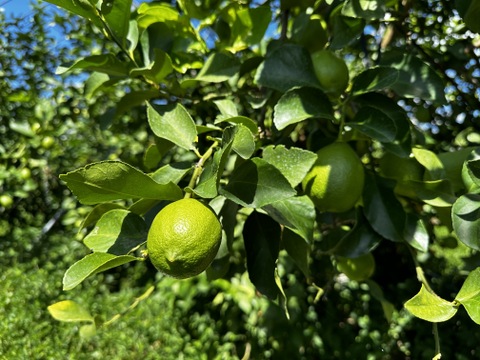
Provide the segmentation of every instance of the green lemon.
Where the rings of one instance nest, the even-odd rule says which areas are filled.
[[[53,148],[51,147],[55,144],[55,140],[54,138],[50,136],[47,136],[42,139],[41,145],[44,149],[48,149]]]
[[[371,252],[356,258],[337,257],[337,270],[343,273],[350,279],[356,281],[362,281],[366,280],[372,276],[375,270],[375,260]]]
[[[349,80],[349,73],[348,68],[344,60],[338,57],[332,52],[328,50],[319,50],[311,54],[311,57],[315,74],[321,86],[325,92],[338,96],[347,88]]]
[[[30,179],[31,177],[31,170],[29,168],[25,167],[20,170],[20,175],[21,179],[26,180]]]
[[[222,230],[220,222],[214,212],[207,206],[195,199],[188,198],[176,201],[163,208],[156,216],[153,221],[147,237],[147,248],[149,257],[154,266],[160,271],[175,278],[183,279],[195,276],[204,271],[213,261],[218,251],[221,241]]]
[[[359,158],[352,148],[348,144],[341,142],[336,142],[321,149],[317,152],[317,159],[312,168],[307,174],[302,182],[303,188],[305,192],[312,200],[315,205],[320,211],[337,212],[344,212],[352,208],[359,199],[363,191],[364,181],[365,176],[363,166]]]
[[[10,195],[6,194],[4,194],[0,196],[0,205],[4,207],[5,208],[10,208],[13,204],[13,199]]]

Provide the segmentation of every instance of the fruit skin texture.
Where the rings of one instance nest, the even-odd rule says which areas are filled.
[[[221,241],[222,230],[220,222],[214,212],[207,206],[195,199],[188,198],[171,203],[162,209],[156,216],[153,221],[147,237],[147,248],[149,257],[154,266],[160,271],[175,278],[184,279],[198,275],[208,267],[214,259],[218,251]]]
[[[372,276],[375,270],[375,259],[371,253],[368,253],[359,257],[355,258],[337,257],[337,270],[343,273],[350,279],[356,281],[362,281],[366,280]]]
[[[311,53],[311,57],[315,74],[320,84],[325,92],[338,96],[347,88],[349,80],[349,75],[348,68],[344,61],[329,50],[322,50]]]
[[[365,175],[363,165],[355,152],[348,144],[341,142],[336,142],[320,149],[317,153],[318,157],[312,168],[307,174],[302,182],[303,188],[305,192],[312,200],[318,210],[330,212],[345,212],[353,207],[360,197],[363,191]]]

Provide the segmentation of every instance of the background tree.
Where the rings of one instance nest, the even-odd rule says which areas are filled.
[[[183,342],[170,340],[171,347],[156,346],[147,339],[146,353],[153,358],[182,352],[186,356],[283,358],[341,358],[361,354],[366,358],[429,357],[468,358],[478,353],[476,327],[480,320],[475,304],[477,297],[479,179],[476,74],[478,61],[476,17],[479,10],[470,2],[348,1],[314,1],[151,2],[133,8],[129,0],[104,1],[51,0],[55,4],[90,22],[95,41],[81,38],[85,45],[73,44],[73,61],[56,69],[67,78],[82,71],[76,82],[84,82],[83,93],[77,92],[64,111],[78,112],[85,123],[72,126],[75,140],[67,143],[75,152],[69,166],[56,169],[82,206],[69,212],[80,229],[79,239],[86,245],[64,274],[62,287],[84,295],[102,283],[118,286],[125,281],[121,294],[138,287],[144,291],[121,315],[134,310],[138,303],[164,296]],[[216,258],[204,274],[189,280],[175,280],[155,271],[144,249],[152,218],[167,204],[187,196],[210,203],[222,223],[224,237]],[[334,172],[346,180],[345,207],[338,207],[340,199],[325,205],[314,197],[333,194],[340,186],[310,192],[307,173],[332,155],[322,156],[336,141],[362,165],[356,177],[349,171]],[[81,322],[80,334],[91,347],[95,330],[114,325],[113,319],[103,320],[77,301],[67,300],[49,306],[50,315],[59,320]],[[359,196],[353,196],[350,185],[358,187],[360,177],[366,177]],[[100,151],[94,157],[85,139],[90,139]],[[78,221],[79,210],[88,212],[83,220]],[[62,83],[57,96],[68,94]],[[60,19],[67,31],[77,32]]]

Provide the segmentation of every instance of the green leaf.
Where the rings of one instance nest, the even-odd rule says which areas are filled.
[[[179,200],[182,196],[182,191],[178,186],[172,183],[160,184],[144,173],[128,164],[118,161],[103,161],[105,162],[94,163],[68,173],[60,175],[60,179],[65,181],[70,190],[74,193],[82,204],[95,204],[114,200],[138,198],[143,198],[161,200]]]
[[[119,99],[115,108],[114,118],[117,118],[126,113],[136,106],[144,105],[146,100],[149,100],[153,98],[158,97],[159,93],[158,90],[141,90],[137,91],[134,91],[127,93]]]
[[[159,106],[153,105],[147,102],[147,111],[148,121],[151,128],[155,135],[161,138],[166,139],[183,148],[189,150],[193,149],[194,145],[192,144],[196,141],[197,133],[195,123],[185,108],[179,103],[168,105]]]
[[[283,145],[274,146],[270,145],[264,148],[262,156],[264,160],[276,167],[285,177],[289,182],[292,187],[296,187],[301,182],[315,162],[317,158],[316,154],[310,151],[294,147],[288,149]]]
[[[375,93],[369,93],[356,97],[355,99],[361,107],[352,121],[347,124],[368,136],[383,142],[386,147],[390,144],[399,146],[401,149],[394,149],[394,153],[400,156],[408,156],[410,153],[410,132],[409,123],[405,111],[392,100],[384,95]],[[401,150],[406,145],[409,149]],[[406,140],[407,144],[403,144]]]
[[[480,325],[480,267],[470,272],[461,288],[456,297],[455,300],[460,303],[464,306],[471,319],[476,323]]]
[[[408,192],[414,194],[418,198],[430,205],[438,207],[451,207],[456,200],[456,196],[453,194],[451,184],[448,180],[423,181],[407,180],[397,184],[396,190],[400,188],[404,190],[408,190]]]
[[[22,121],[17,119],[11,119],[9,122],[9,128],[14,131],[17,132],[22,135],[29,137],[34,137],[36,133],[32,130],[31,126],[27,120]]]
[[[306,278],[309,278],[310,274],[309,268],[310,250],[310,245],[300,236],[296,233],[285,227],[282,232],[282,242],[283,246],[288,254],[293,260],[295,262]]]
[[[250,130],[250,129],[243,125],[239,124],[234,127],[235,133],[232,146],[232,150],[234,151],[243,158],[246,159],[250,158],[256,150],[255,140],[254,136]]]
[[[94,252],[105,252],[116,255],[124,255],[128,254],[133,250],[146,241],[148,228],[144,220],[139,216],[126,210],[116,209],[108,212],[103,215],[97,223],[95,227],[84,239],[84,244]]]
[[[132,4],[132,0],[103,0],[101,8],[102,15],[103,15],[109,28],[113,34],[115,38],[121,45],[125,47],[126,39],[127,35],[129,31],[130,13],[131,8]]]
[[[86,256],[72,265],[66,272],[63,279],[63,290],[70,290],[74,288],[90,276],[95,274],[124,264],[133,261],[143,260],[142,259],[128,255],[117,256],[112,254],[99,252],[97,253],[93,253]]]
[[[229,118],[238,116],[238,111],[236,105],[232,100],[226,99],[221,99],[223,100],[218,100],[214,101],[215,104],[218,108],[221,114],[221,119]]]
[[[449,302],[441,298],[437,295],[427,290],[427,289],[422,283],[421,291],[412,298],[407,301],[404,305],[405,307],[410,313],[419,318],[431,322],[442,322],[448,320],[454,316],[458,309],[453,302]]]
[[[381,65],[394,67],[400,72],[399,77],[397,82],[391,86],[392,90],[403,96],[413,98],[417,97],[424,100],[431,101],[437,104],[441,104],[445,103],[445,94],[444,90],[445,86],[439,75],[427,64],[410,53],[404,53],[397,50],[393,50],[382,55]]]
[[[91,323],[93,324],[86,324],[81,326],[79,330],[79,334],[82,339],[87,340],[91,338],[96,335],[97,331],[97,328],[95,323]]]
[[[279,293],[279,289],[275,281],[275,275],[276,263],[279,252],[281,232],[280,226],[268,216],[261,214],[257,212],[253,212],[247,219],[244,224],[243,235],[247,259],[247,268],[250,279],[257,289],[263,294],[272,299],[275,299]]]
[[[365,20],[358,18],[354,18],[341,15],[340,11],[334,10],[331,15],[329,22],[333,23],[332,38],[330,44],[330,50],[337,50],[342,49],[353,43],[358,40],[361,36],[365,26]],[[337,9],[341,8],[340,5]]]
[[[313,66],[309,52],[301,46],[290,44],[286,44],[276,48],[268,54],[265,60],[259,67],[257,71],[255,80],[257,84],[283,92],[295,87],[309,86],[311,87],[320,88],[320,85],[314,73]]]
[[[139,28],[143,31],[144,29],[148,28],[151,24],[159,22],[177,22],[180,16],[178,12],[171,6],[165,3],[142,3],[137,10],[138,16],[137,20]]]
[[[467,27],[474,32],[479,33],[480,33],[480,25],[478,21],[478,19],[480,16],[480,2],[477,0],[473,0],[475,1],[468,1],[469,5],[466,11],[462,16]]]
[[[91,315],[89,311],[76,302],[71,300],[64,300],[51,305],[47,308],[51,316],[55,319],[59,321],[70,322],[82,322],[84,321],[93,322],[94,320],[93,316]]]
[[[110,81],[110,77],[106,74],[98,72],[93,72],[89,77],[85,83],[84,94],[87,99],[91,99],[96,93],[98,91],[102,88],[102,86],[109,82]]]
[[[171,182],[177,185],[192,169],[192,164],[189,162],[181,162],[177,163],[172,163],[165,165],[154,172],[151,176],[156,182],[164,184]]]
[[[342,9],[342,15],[349,17],[355,17],[362,18],[366,20],[374,20],[383,19],[388,9],[385,4],[385,0],[347,0],[344,5]]]
[[[194,80],[201,81],[217,83],[221,82],[226,81],[237,75],[240,69],[240,64],[237,59],[229,53],[218,52],[212,54],[207,60],[201,70],[195,78]]]
[[[258,6],[256,7],[241,7],[243,8],[232,7],[228,9],[228,14],[223,13],[230,18],[231,28],[231,39],[232,45],[231,49],[233,52],[237,52],[250,46],[258,45],[262,40],[265,33],[272,19],[272,14],[269,6]]]
[[[363,195],[364,207],[364,213],[370,224],[376,232],[385,238],[392,241],[400,242],[404,240],[404,228],[406,219],[406,215],[401,204],[393,193],[393,182],[389,180],[383,179],[369,172],[366,172],[365,186]]]
[[[70,71],[75,70],[82,69],[80,70],[94,71],[114,76],[124,77],[128,77],[130,68],[129,67],[129,63],[123,61],[119,59],[113,54],[104,54],[100,55],[93,55],[77,60],[74,64],[67,68],[63,67],[59,67],[56,72],[56,74],[63,74]]]
[[[274,202],[274,203],[262,207],[272,218],[282,225],[283,225],[299,235],[309,243],[313,241],[313,233],[316,215],[316,212],[313,203],[308,196],[303,196],[297,197],[297,196]]]
[[[453,227],[458,239],[463,242],[467,246],[476,250],[480,250],[480,194],[467,193],[467,194],[460,196],[453,205],[452,210],[452,215]]]
[[[122,205],[114,203],[102,203],[104,204],[99,204],[94,207],[86,217],[83,221],[81,228],[85,228],[95,224],[104,214],[111,210],[116,209],[125,209]]]
[[[329,119],[334,119],[332,106],[327,96],[320,89],[305,87],[301,88],[295,88],[288,91],[280,98],[274,109],[274,122],[275,126],[279,131],[285,128],[289,125],[294,124],[309,118],[317,117]]]
[[[355,95],[359,95],[364,93],[377,91],[391,87],[398,80],[399,76],[399,70],[389,67],[378,66],[380,67],[371,68],[364,71],[354,78],[351,92]]]
[[[365,216],[362,212],[357,212],[357,217],[355,225],[352,230],[347,233],[338,243],[338,245],[333,248],[332,253],[339,256],[351,258],[356,258],[371,252],[371,251],[377,247],[382,240],[382,238],[379,234],[375,232],[368,222]]]
[[[93,5],[92,5],[84,0],[44,0],[47,2],[55,5],[75,14],[90,20],[99,28],[103,28],[103,24],[98,14]]]
[[[405,236],[405,240],[414,248],[422,252],[427,252],[429,245],[429,235],[424,223],[421,218],[417,215],[410,213],[408,213],[406,217],[406,222],[404,234]]]
[[[258,127],[257,123],[253,120],[247,117],[243,116],[238,116],[234,115],[236,116],[223,116],[219,117],[215,120],[215,124],[226,122],[233,124],[242,125],[246,127],[253,134],[257,134],[258,132]]]
[[[227,185],[220,189],[220,193],[229,199],[243,206],[257,208],[294,196],[296,193],[287,180],[278,169],[264,160],[259,158],[253,158],[246,161],[234,170]]]
[[[159,83],[168,75],[173,72],[173,68],[171,60],[167,53],[155,47],[154,52],[153,60],[148,66],[141,68],[135,68],[130,70],[130,77],[137,77],[142,76],[151,81],[157,84]]]
[[[412,151],[417,161],[421,164],[427,169],[427,173],[424,175],[425,180],[441,180],[446,178],[446,173],[442,162],[437,155],[433,152],[429,150],[420,148],[413,148]]]
[[[466,166],[467,168],[468,174],[473,182],[478,186],[480,186],[480,159],[476,159],[474,160],[470,160],[468,161]],[[478,156],[478,154],[475,155]]]

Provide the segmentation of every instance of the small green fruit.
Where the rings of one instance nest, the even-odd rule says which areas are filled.
[[[55,144],[55,140],[54,138],[50,136],[47,136],[43,138],[41,144],[42,148],[46,149],[50,149]]]
[[[366,280],[372,276],[375,270],[375,259],[371,253],[368,253],[359,257],[355,258],[337,257],[337,270],[343,273],[350,279],[356,281],[362,281]]]
[[[339,96],[347,88],[349,80],[349,70],[344,60],[338,57],[332,52],[328,50],[320,50],[311,54],[311,57],[315,74],[321,86],[325,92],[335,96]]]
[[[10,208],[13,204],[13,199],[10,195],[6,194],[4,194],[0,196],[0,205],[5,208]]]

